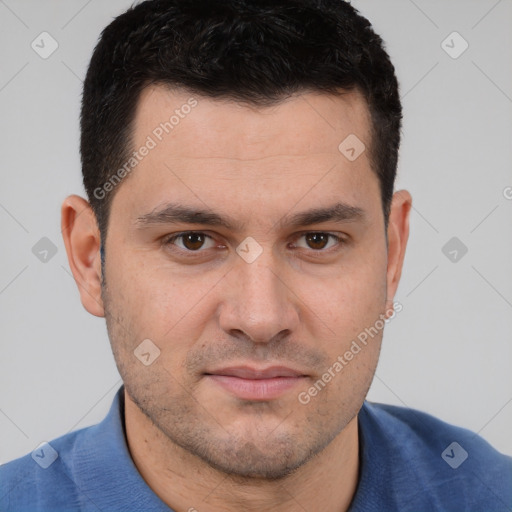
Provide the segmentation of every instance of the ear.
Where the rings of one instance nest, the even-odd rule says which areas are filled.
[[[409,234],[409,217],[412,204],[412,195],[406,190],[401,190],[394,193],[392,200],[389,220],[387,232],[388,238],[388,255],[387,278],[387,296],[388,304],[391,303],[390,309],[392,309],[393,300],[400,280]]]
[[[101,278],[100,235],[95,215],[89,203],[84,199],[76,195],[71,195],[64,200],[61,210],[61,228],[70,268],[78,287],[83,306],[91,314],[100,317],[104,317],[104,310],[101,295]]]

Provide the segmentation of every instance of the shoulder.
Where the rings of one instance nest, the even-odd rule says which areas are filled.
[[[0,511],[20,511],[51,510],[55,512],[77,510],[85,511],[98,509],[98,494],[96,490],[99,480],[110,480],[110,485],[115,479],[111,478],[113,471],[119,470],[117,463],[122,464],[128,457],[124,443],[123,430],[121,417],[123,389],[121,388],[116,395],[106,417],[98,424],[66,434],[37,447],[29,454],[0,466]]]
[[[402,510],[413,510],[423,506],[433,510],[509,510],[512,506],[512,457],[500,453],[479,435],[467,429],[452,425],[424,412],[414,409],[370,402],[365,402],[359,414],[360,435],[363,448],[363,465],[382,471],[388,488],[387,497]]]
[[[500,453],[479,435],[467,429],[450,424],[425,412],[415,409],[384,404],[365,402],[359,416],[366,415],[366,425],[375,427],[386,433],[399,443],[403,451],[410,455],[419,455],[424,450],[435,451],[441,460],[446,462],[449,467],[460,466],[467,461],[471,464],[470,458],[480,461],[492,461],[500,467],[512,467],[512,457]],[[457,443],[459,447],[453,446],[444,454],[445,450],[453,443]]]
[[[0,510],[4,511],[62,510],[85,509],[80,493],[73,479],[73,463],[75,459],[77,448],[82,438],[87,437],[88,433],[93,427],[89,427],[60,437],[54,440],[39,446],[31,453],[0,466],[0,480],[2,484],[2,489],[0,493]]]
[[[96,425],[67,434],[36,448],[32,453],[4,465],[0,467],[0,511],[5,512],[20,512],[40,510],[56,512],[65,511],[126,511],[166,511],[170,510],[147,485],[138,472],[131,458],[125,436],[123,387],[121,387],[113,401],[110,409],[104,420]]]

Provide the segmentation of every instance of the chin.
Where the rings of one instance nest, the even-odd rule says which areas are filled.
[[[280,453],[276,455],[276,451],[272,449],[272,454],[266,453],[261,451],[251,443],[247,443],[239,449],[220,453],[215,453],[203,454],[202,459],[213,468],[226,474],[236,481],[259,480],[280,480],[290,475],[307,462],[310,457],[305,458],[296,453]]]

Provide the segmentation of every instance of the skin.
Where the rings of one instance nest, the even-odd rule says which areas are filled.
[[[77,196],[67,197],[62,207],[62,225],[69,261],[84,306],[92,315],[105,316],[115,359],[125,385],[127,442],[138,471],[158,496],[176,511],[239,511],[346,510],[356,490],[359,466],[357,416],[373,378],[382,340],[382,330],[305,406],[298,400],[350,346],[358,334],[392,312],[392,303],[400,278],[409,231],[410,195],[405,189],[395,193],[386,237],[378,179],[371,168],[368,149],[351,162],[337,148],[349,134],[354,134],[370,148],[370,116],[364,99],[357,91],[338,96],[303,91],[272,107],[257,107],[194,96],[198,103],[115,189],[106,239],[103,289],[97,223],[88,202]],[[246,400],[232,394],[206,374],[222,367],[243,365],[263,367],[288,366],[304,375],[291,388],[268,400]],[[192,96],[185,91],[153,86],[142,93],[134,122],[134,149],[142,146],[154,129]],[[137,219],[176,201],[195,208],[212,210],[243,225],[236,229],[198,224],[142,223]],[[301,227],[286,225],[293,214],[341,202],[363,209],[364,218],[341,222],[331,220]],[[161,354],[147,367],[133,353],[144,339],[151,339]],[[264,251],[250,264],[240,257],[235,250],[248,237],[254,238]],[[211,236],[206,238],[168,240],[168,235],[192,230]],[[344,238],[344,243],[326,236],[311,240],[307,233],[330,233]]]

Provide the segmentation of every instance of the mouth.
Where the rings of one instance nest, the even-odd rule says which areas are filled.
[[[237,398],[245,400],[258,401],[266,401],[278,398],[304,381],[308,376],[293,369],[282,366],[276,366],[265,368],[258,368],[246,366],[238,366],[219,369],[210,371],[203,375],[213,383]]]

